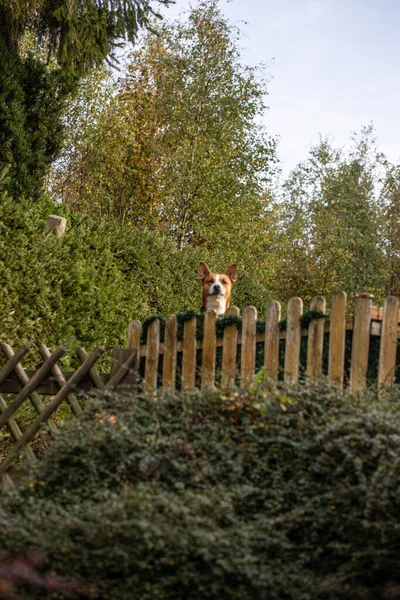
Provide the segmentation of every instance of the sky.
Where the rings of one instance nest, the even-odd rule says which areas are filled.
[[[400,162],[400,78],[399,73],[400,51],[400,0],[220,0],[220,8],[229,21],[243,32],[242,49],[243,62],[253,65],[264,63],[269,81],[267,103],[269,110],[262,120],[270,134],[279,137],[278,153],[281,161],[282,174],[286,176],[301,161],[307,158],[309,148],[319,142],[320,136],[328,137],[335,147],[349,147],[353,134],[372,123],[375,129],[379,149],[393,162]],[[181,18],[191,3],[187,0],[176,0],[176,5],[162,11],[167,18]]]

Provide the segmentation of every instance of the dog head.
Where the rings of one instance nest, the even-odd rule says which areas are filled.
[[[225,273],[221,274],[212,273],[205,263],[201,261],[199,268],[199,276],[202,281],[203,288],[202,293],[202,303],[201,310],[214,309],[218,315],[223,315],[226,311],[230,304],[232,284],[237,280],[237,264],[232,264]]]

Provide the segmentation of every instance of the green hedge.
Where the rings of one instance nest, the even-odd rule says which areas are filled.
[[[104,345],[110,348],[126,344],[128,323],[132,319],[142,320],[153,314],[168,315],[190,310],[197,311],[201,302],[201,286],[198,276],[198,263],[204,259],[217,269],[226,268],[228,262],[222,254],[212,256],[200,248],[186,248],[180,251],[167,239],[152,231],[144,231],[106,220],[96,220],[83,215],[66,214],[68,224],[65,235],[58,242],[52,234],[44,235],[43,230],[49,213],[63,214],[60,208],[43,199],[35,203],[12,199],[0,191],[0,287],[2,291],[2,300],[0,308],[0,338],[15,346],[27,341],[55,346],[65,341],[71,350],[78,344],[90,349],[97,345]],[[244,278],[235,285],[234,302],[242,307],[249,301],[259,307],[263,307],[269,298],[267,288],[259,285],[247,291]]]
[[[121,397],[110,395],[94,399],[86,417],[65,427],[44,459],[30,475],[29,482],[3,498],[0,504],[0,549],[15,551],[39,551],[48,561],[49,568],[72,578],[96,583],[107,600],[237,599],[302,600],[371,599],[397,597],[400,585],[400,394],[395,389],[385,403],[371,395],[357,402],[323,387],[278,394],[260,388],[244,392],[188,394],[177,397]],[[43,598],[43,592],[19,589],[19,598]]]

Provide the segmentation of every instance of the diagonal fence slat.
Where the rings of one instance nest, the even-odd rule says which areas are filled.
[[[54,364],[66,353],[66,346],[59,346],[52,354],[41,366],[25,386],[15,397],[4,412],[0,417],[0,429],[7,422],[10,417],[14,415],[14,414],[22,404],[26,398],[30,396],[32,393],[49,374]],[[41,415],[45,413],[47,406],[41,413]]]
[[[21,360],[30,350],[30,344],[25,342],[17,351],[0,370],[0,384],[14,371],[15,367]]]
[[[15,366],[14,371],[18,379],[22,386],[26,386],[29,384],[30,380],[24,369],[20,363],[17,363]],[[32,391],[29,398],[33,406],[39,415],[43,410],[44,410],[45,406],[40,396],[36,391]],[[2,342],[1,347],[7,359],[11,360],[15,355],[11,346],[4,342]],[[50,419],[48,423],[51,433],[55,433],[57,429],[55,423]]]
[[[81,415],[83,411],[75,395],[71,392],[66,399],[71,409],[75,416]],[[57,364],[55,364],[51,371],[54,376],[57,383],[60,389],[66,384],[66,380],[61,370]],[[51,354],[48,348],[42,343],[39,347],[42,356],[45,360],[49,358]]]
[[[13,447],[5,459],[0,465],[0,475],[4,474],[12,463],[15,458],[20,454],[24,446],[30,442],[41,427],[56,410],[68,395],[77,385],[104,352],[105,348],[101,347],[97,347],[88,357],[86,361],[80,366],[67,382],[65,386],[59,391],[50,403],[46,406],[44,411],[39,416],[27,429],[19,440]]]
[[[110,390],[115,389],[127,375],[132,374],[134,375],[132,383],[131,381],[129,387],[136,387],[136,383],[137,361],[138,352],[135,348],[129,349],[115,349],[117,350],[121,350],[124,355],[128,355],[124,362],[118,367],[114,374],[113,373],[104,388]]]
[[[103,389],[105,385],[102,378],[94,366],[92,366],[89,370],[88,374],[92,381],[96,389]],[[82,364],[86,361],[89,355],[84,348],[78,346],[76,349],[79,358]]]
[[[14,441],[18,441],[22,437],[22,433],[20,428],[18,424],[14,418],[10,418],[7,422],[7,427],[10,433],[14,440]],[[31,448],[27,446],[24,451],[26,456],[29,461],[34,462],[36,458]],[[3,397],[0,394],[0,413],[2,413],[7,409],[7,405]]]

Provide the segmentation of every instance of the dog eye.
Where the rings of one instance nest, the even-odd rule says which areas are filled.
[[[226,279],[222,279],[222,283],[225,284],[227,284],[227,280]]]
[[[211,278],[206,281],[209,283],[214,283],[214,279],[212,278]]]

